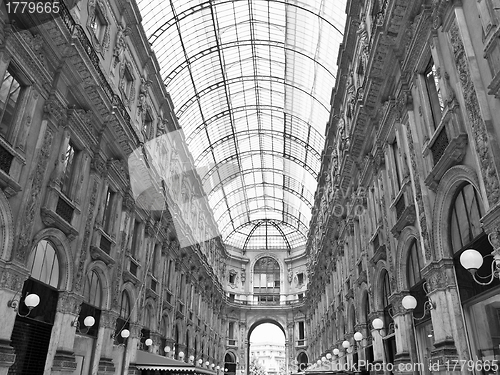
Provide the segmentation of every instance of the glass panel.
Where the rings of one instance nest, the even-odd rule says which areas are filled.
[[[28,267],[31,271],[31,277],[55,288],[57,288],[59,283],[59,263],[56,252],[52,244],[45,240],[41,240],[30,253],[28,261]]]
[[[324,143],[325,126],[329,117],[331,90],[335,85],[337,56],[345,21],[346,0],[326,1],[216,1],[201,3],[194,0],[175,0],[168,2],[157,0],[137,0],[146,34],[157,57],[167,90],[172,97],[178,118],[202,181],[222,237],[228,245],[239,248],[298,248],[305,245]],[[221,172],[221,165],[236,165],[231,175]]]
[[[84,288],[84,301],[90,305],[96,307],[101,308],[101,296],[102,290],[100,281],[97,273],[93,270],[88,276]]]
[[[15,113],[17,100],[21,89],[21,86],[17,79],[13,76],[9,69],[5,73],[0,90],[0,136],[6,138],[8,134],[9,129]]]

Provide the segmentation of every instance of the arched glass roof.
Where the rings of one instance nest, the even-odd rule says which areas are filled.
[[[145,30],[160,66],[162,77],[175,105],[175,110],[201,178],[222,237],[226,244],[240,249],[257,247],[276,248],[283,246],[294,248],[305,244],[324,143],[325,126],[328,120],[331,91],[335,85],[337,56],[345,21],[345,0],[137,0]]]

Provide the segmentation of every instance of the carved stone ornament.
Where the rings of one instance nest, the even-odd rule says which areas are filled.
[[[91,164],[91,171],[96,173],[101,176],[107,172],[107,166],[106,162],[104,158],[101,154],[97,153],[96,153],[92,159]]]
[[[147,99],[149,96],[149,90],[152,84],[152,81],[148,80],[144,77],[141,77],[141,83],[139,91],[138,104],[137,103],[138,111],[141,112],[146,112],[146,105]]]
[[[414,172],[415,192],[415,199],[417,203],[420,228],[424,243],[425,256],[427,260],[430,260],[432,256],[431,251],[429,235],[427,228],[427,223],[421,189],[419,172],[416,163],[416,153],[414,147],[414,145],[411,128],[410,124],[407,121],[406,125],[408,145],[409,149],[410,157],[411,167]]]
[[[18,247],[15,257],[23,263],[25,263],[30,249],[31,236],[35,219],[35,215],[40,204],[40,200],[42,184],[47,167],[54,135],[48,126],[45,132],[43,144],[37,156],[37,164],[31,176],[32,185],[29,194],[26,198],[27,201],[23,209],[19,226],[20,227]]]
[[[499,250],[500,248],[500,228],[497,227],[493,232],[488,234],[488,239],[494,250]]]
[[[449,32],[452,47],[463,93],[468,120],[474,136],[472,137],[476,145],[480,160],[481,175],[485,186],[489,203],[492,207],[499,202],[500,194],[500,189],[498,177],[493,158],[485,124],[481,114],[481,110],[473,82],[470,73],[469,64],[465,50],[457,24],[454,21]]]
[[[130,29],[124,27],[120,25],[117,32],[115,41],[115,45],[113,51],[113,58],[114,56],[113,64],[113,68],[121,61],[123,54],[124,51],[126,47],[126,36],[128,36]]]
[[[57,307],[57,311],[62,313],[71,314],[78,314],[83,298],[82,296],[72,292],[67,291],[63,291],[59,293]]]
[[[94,179],[92,187],[88,209],[88,213],[86,217],[85,229],[83,235],[83,239],[82,244],[80,250],[80,254],[77,268],[76,273],[74,280],[74,290],[80,293],[83,289],[83,284],[84,268],[87,257],[87,253],[90,247],[90,241],[92,233],[92,222],[94,214],[95,207],[97,199],[98,181]]]
[[[104,0],[88,0],[88,17],[86,26],[89,31],[89,33],[92,37],[94,48],[97,52],[103,53],[108,50],[110,43],[110,21],[108,16],[108,12],[106,4]],[[103,29],[102,31],[97,28],[98,23],[102,25]],[[101,33],[100,35],[96,35],[96,32]]]
[[[136,80],[134,74],[134,70],[131,62],[126,60],[120,65],[120,82],[119,86],[123,96],[122,95],[123,102],[125,106],[131,106],[135,99],[135,84]],[[130,76],[132,81],[129,85],[128,91],[127,89],[126,84],[127,79],[126,74],[126,70]]]

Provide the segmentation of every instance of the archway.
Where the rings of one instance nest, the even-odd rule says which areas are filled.
[[[237,362],[235,354],[232,352],[228,352],[225,354],[224,363],[224,370],[227,375],[235,375]]]
[[[247,349],[246,373],[249,375],[254,375],[264,371],[268,375],[287,375],[288,365],[287,360],[288,356],[286,344],[286,333],[282,325],[270,318],[257,321],[251,326],[248,332],[247,339],[248,344]]]

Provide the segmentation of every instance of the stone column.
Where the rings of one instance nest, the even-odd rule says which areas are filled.
[[[367,325],[365,324],[358,324],[354,326],[355,332],[359,332],[363,334],[363,339],[360,343],[356,342],[356,349],[358,352],[358,363],[355,363],[356,368],[358,369],[360,368],[360,364],[366,364],[366,360],[365,351],[364,349],[367,345],[367,340],[368,332]]]
[[[99,375],[112,375],[116,371],[112,360],[113,350],[113,337],[116,324],[116,320],[118,316],[114,311],[103,310],[100,317],[98,337],[96,345],[96,351],[94,357],[92,372],[93,374],[97,373]],[[98,353],[98,348],[100,349]]]
[[[16,313],[15,304],[20,302],[21,296],[21,292],[23,288],[23,284],[28,275],[26,270],[15,264],[7,264],[1,261],[0,266],[0,301],[3,301],[0,304],[0,375],[7,375],[9,368],[15,361],[15,354],[14,349],[10,344],[11,337],[16,317]],[[17,301],[10,306],[9,305],[10,301]]]
[[[387,331],[388,331],[388,327],[384,327],[383,329],[379,331],[373,328],[374,327],[370,324],[373,346],[374,361],[373,362],[374,370],[370,373],[375,374],[384,374],[384,371],[382,371],[384,360],[384,345],[383,338]],[[377,312],[370,314],[369,321],[372,322],[375,318],[379,318],[383,316],[383,312]]]
[[[161,334],[157,332],[151,332],[150,335],[151,340],[152,338],[153,344],[151,345],[150,352],[157,354],[159,354],[159,351],[161,343]]]
[[[419,363],[415,342],[415,338],[412,312],[406,311],[402,306],[401,302],[404,296],[409,293],[396,293],[391,296],[391,304],[393,309],[395,329],[396,349],[396,353],[394,361],[394,373],[398,375],[409,375],[415,373],[410,369],[412,368],[411,364]]]
[[[139,375],[140,371],[136,368],[135,364],[136,360],[137,350],[140,340],[142,326],[138,324],[134,323],[129,324],[130,335],[127,340],[126,349],[123,367],[124,368],[123,375]]]
[[[460,368],[455,371],[450,370],[446,363],[454,363],[461,360],[468,361],[470,358],[465,331],[462,308],[457,288],[455,284],[454,266],[452,259],[441,259],[441,260],[433,262],[424,268],[422,273],[427,281],[428,289],[428,297],[435,306],[431,311],[431,316],[434,333],[434,348],[431,353],[431,366],[434,374],[460,374]],[[466,370],[463,374],[467,374]]]
[[[72,292],[67,291],[63,291],[59,293],[57,308],[45,365],[44,374],[70,375],[74,372],[77,366],[73,350],[75,337],[76,328],[73,324],[78,317],[79,313],[79,307],[82,302],[82,297]]]

